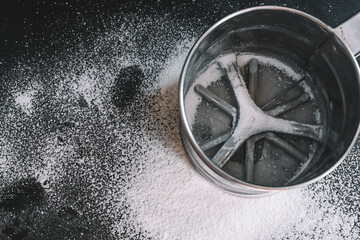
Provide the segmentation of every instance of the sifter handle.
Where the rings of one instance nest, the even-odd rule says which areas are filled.
[[[335,28],[335,32],[340,39],[348,46],[356,58],[360,56],[360,12],[354,16],[349,19],[337,27]]]

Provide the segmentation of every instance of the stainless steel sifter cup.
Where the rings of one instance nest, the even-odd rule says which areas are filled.
[[[182,71],[179,90],[181,122],[180,126],[183,144],[191,161],[199,173],[214,184],[227,191],[245,196],[256,196],[307,185],[318,180],[333,171],[344,159],[349,152],[359,134],[360,101],[359,67],[355,58],[360,52],[360,13],[334,29],[312,16],[297,10],[281,7],[263,6],[246,9],[236,12],[219,21],[203,34],[193,47],[188,56]]]

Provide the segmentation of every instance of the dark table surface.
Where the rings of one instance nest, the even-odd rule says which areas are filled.
[[[240,0],[216,1],[108,1],[104,2],[86,1],[14,1],[7,4],[0,2],[0,113],[6,110],[1,104],[9,97],[11,85],[25,83],[14,80],[13,84],[10,80],[17,76],[9,77],[19,65],[28,63],[53,61],[54,57],[70,53],[78,46],[89,46],[94,47],[94,35],[100,36],[110,28],[114,18],[119,19],[134,15],[140,21],[150,16],[155,16],[167,23],[175,23],[179,26],[183,26],[186,33],[191,28],[191,35],[196,38],[216,21],[237,10],[260,5],[278,5],[297,9],[313,15],[334,28],[360,10],[360,1],[356,0],[349,1],[327,0],[309,1],[280,1],[272,0],[256,1]],[[52,210],[47,199],[47,193],[35,178],[29,177],[15,180],[0,172],[0,239],[113,239],[110,229],[89,212],[81,214],[76,210],[65,204],[63,208]],[[143,28],[137,34],[139,38],[133,41],[145,46],[153,34],[153,28],[164,23],[160,22],[149,24],[149,29]],[[68,184],[68,195],[63,195],[61,201],[68,202],[77,197],[76,193],[82,186],[80,179],[73,179]],[[135,236],[140,239],[147,238],[146,233],[136,231],[130,224],[122,234],[122,238],[126,239]],[[170,33],[165,30],[163,34],[167,35],[166,39],[171,42],[181,38],[182,30],[172,32],[173,39],[169,38]],[[25,145],[24,150],[16,157],[31,155],[31,145]],[[159,49],[164,47],[164,55],[168,49],[160,44],[155,52],[159,54]],[[22,135],[15,131],[13,135],[21,139]],[[45,211],[46,218],[39,215],[40,211]],[[96,57],[86,61],[97,61]],[[37,74],[43,74],[40,68]]]

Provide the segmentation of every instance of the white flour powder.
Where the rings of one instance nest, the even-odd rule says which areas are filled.
[[[144,228],[162,239],[240,239],[265,239],[273,238],[280,239],[286,235],[293,239],[298,232],[318,236],[324,231],[324,236],[334,239],[340,239],[340,229],[351,229],[356,221],[356,216],[347,216],[342,209],[336,207],[326,201],[326,195],[330,193],[329,189],[325,189],[321,194],[305,190],[294,190],[258,199],[247,199],[229,195],[214,187],[197,175],[189,165],[184,155],[180,155],[168,149],[161,148],[149,155],[150,160],[142,174],[135,180],[128,193],[131,208],[137,213],[136,221],[140,222]],[[319,206],[318,201],[323,201]]]
[[[35,90],[28,90],[22,93],[16,93],[15,96],[15,102],[22,110],[24,112],[29,115],[31,115],[32,111],[32,101],[36,92]]]

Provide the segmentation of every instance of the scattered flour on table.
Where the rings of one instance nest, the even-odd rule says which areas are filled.
[[[14,97],[16,105],[18,105],[22,110],[24,112],[28,115],[32,115],[31,114],[33,110],[33,103],[32,103],[34,96],[35,95],[37,91],[35,89],[31,89],[24,92],[20,92],[16,93]]]
[[[348,216],[340,209],[325,201],[328,192],[324,192],[318,195],[307,190],[294,190],[258,199],[247,199],[227,194],[216,188],[196,174],[187,161],[184,155],[180,156],[168,149],[160,148],[148,155],[151,159],[141,175],[135,179],[127,195],[130,200],[130,205],[137,215],[136,220],[140,222],[145,229],[161,239],[238,239],[240,235],[242,239],[269,239],[270,236],[276,239],[281,239],[280,236],[285,235],[292,236],[292,231],[318,236],[323,232],[326,237],[340,238],[340,229],[351,229],[357,220],[355,216]],[[318,201],[324,201],[319,206]]]
[[[73,83],[72,87],[74,92],[83,97],[87,104],[101,105],[100,99],[102,98],[101,89],[104,85],[96,81],[89,81],[89,79],[95,79],[98,77],[96,76],[97,70],[95,69],[90,69],[84,73],[80,76],[76,76],[76,79],[73,79]]]

